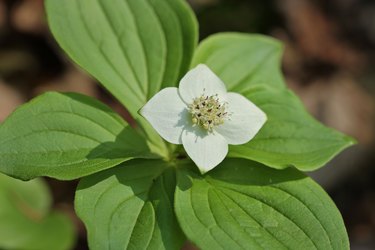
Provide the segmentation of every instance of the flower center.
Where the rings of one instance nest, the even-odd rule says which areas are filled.
[[[226,103],[220,103],[217,95],[208,96],[202,95],[199,97],[195,98],[189,106],[189,111],[192,116],[192,121],[194,125],[198,125],[207,130],[211,132],[214,127],[223,124],[227,118],[229,114],[225,111],[226,109]]]

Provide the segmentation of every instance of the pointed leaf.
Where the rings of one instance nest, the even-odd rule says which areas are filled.
[[[104,250],[109,249],[179,249],[184,241],[184,237],[179,227],[173,211],[173,195],[175,187],[175,171],[167,166],[165,162],[153,160],[137,160],[127,162],[115,168],[108,170],[83,178],[78,186],[75,203],[77,213],[85,224],[88,231],[88,238],[90,249]]]
[[[192,11],[183,0],[115,0],[111,1],[103,0],[66,0],[62,5],[60,0],[46,0],[46,7],[49,24],[53,34],[61,46],[73,60],[97,79],[123,104],[130,110],[131,114],[135,117],[137,112],[146,102],[153,95],[163,86],[176,86],[179,79],[189,67],[192,55],[197,42],[197,24]]]
[[[26,250],[30,249],[47,250],[53,249],[60,250],[66,250],[71,249],[74,239],[74,233],[73,226],[68,217],[57,211],[50,212],[51,204],[51,199],[50,194],[46,185],[41,179],[36,179],[29,182],[23,182],[4,175],[0,173],[0,249],[22,249]]]
[[[145,140],[137,134],[116,114],[109,108],[96,100],[92,98],[78,94],[65,94],[51,92],[38,97],[16,110],[0,127],[0,171],[17,178],[30,179],[40,176],[48,176],[60,179],[74,179],[115,166],[127,160],[138,157],[150,157]]]
[[[323,166],[336,155],[344,149],[356,143],[353,139],[334,130],[326,127],[317,121],[306,112],[301,102],[292,92],[285,89],[275,89],[263,85],[261,86],[254,86],[242,94],[254,103],[267,114],[267,121],[255,138],[246,144],[230,147],[230,156],[249,159],[260,162],[270,167],[281,169],[293,166],[303,171],[307,171],[314,170]]]
[[[201,63],[208,65],[225,83],[229,91],[241,93],[255,84],[263,84],[271,86],[275,88],[280,88],[284,87],[284,80],[280,68],[280,64],[283,48],[280,42],[272,38],[260,35],[253,35],[237,33],[219,33],[211,36],[201,42],[195,53],[193,61],[193,66],[197,65]]]
[[[204,177],[186,170],[178,173],[175,201],[175,209],[178,220],[187,237],[201,249],[317,249],[333,249],[342,250],[349,249],[349,244],[343,221],[338,210],[327,194],[313,181],[295,169],[275,170],[251,161],[240,159],[228,159]]]

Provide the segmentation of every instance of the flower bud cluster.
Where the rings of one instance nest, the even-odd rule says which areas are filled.
[[[216,95],[208,96],[202,95],[199,97],[195,98],[189,106],[189,111],[192,116],[192,121],[194,125],[198,125],[207,130],[211,132],[215,126],[220,125],[224,123],[228,115],[226,111],[226,103],[220,103],[218,96]]]

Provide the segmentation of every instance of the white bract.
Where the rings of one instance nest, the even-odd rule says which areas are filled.
[[[220,78],[213,73],[206,65],[200,64],[185,75],[180,82],[179,88],[171,87],[165,88],[152,97],[140,111],[141,115],[146,118],[159,134],[167,141],[174,144],[183,144],[185,150],[198,167],[202,174],[207,172],[222,162],[228,152],[228,144],[238,145],[246,143],[254,137],[265,123],[267,118],[264,112],[243,96],[237,93],[227,92],[225,85]]]

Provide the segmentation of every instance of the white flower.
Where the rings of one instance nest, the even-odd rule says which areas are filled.
[[[264,112],[243,96],[237,93],[229,92],[228,94],[224,83],[205,65],[201,64],[187,73],[180,82],[179,88],[169,87],[162,90],[149,100],[144,107],[140,110],[140,114],[145,117],[160,135],[167,141],[174,144],[183,144],[185,150],[198,167],[202,174],[209,171],[223,161],[228,152],[228,144],[238,145],[246,143],[254,137],[264,124],[267,118]]]

